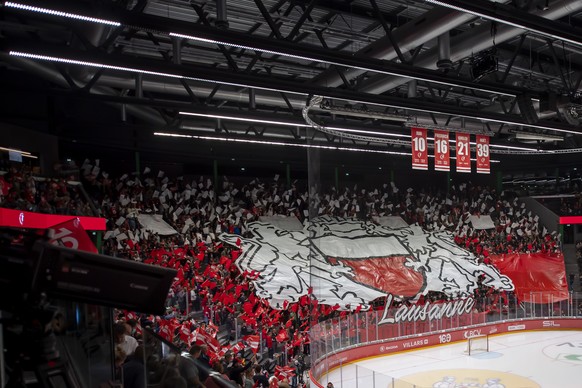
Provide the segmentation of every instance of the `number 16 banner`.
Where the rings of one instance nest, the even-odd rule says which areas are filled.
[[[449,138],[449,132],[444,131],[434,130],[434,145],[435,167],[435,171],[450,171],[450,161]]]
[[[412,169],[423,170],[428,170],[428,162],[427,139],[427,130],[422,128],[412,128],[411,133],[412,141],[411,139],[412,157]]]
[[[482,135],[476,135],[476,149],[477,169],[477,173],[486,174],[490,174],[490,162],[489,141],[489,137]]]
[[[456,133],[456,171],[458,172],[471,173],[470,147],[470,134]]]

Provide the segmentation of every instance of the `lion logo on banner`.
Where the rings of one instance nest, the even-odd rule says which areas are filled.
[[[286,231],[269,224],[258,222],[249,223],[250,238],[241,238],[237,235],[221,234],[220,239],[234,246],[239,240],[242,253],[235,263],[240,270],[260,274],[254,283],[258,296],[267,300],[273,308],[281,308],[285,302],[294,303],[312,287],[313,294],[321,304],[366,307],[372,300],[392,294],[397,298],[412,298],[433,291],[439,291],[448,295],[461,297],[472,295],[478,286],[477,280],[480,276],[484,285],[503,290],[513,290],[513,284],[509,278],[500,274],[496,268],[490,265],[480,264],[472,253],[457,246],[449,232],[428,232],[417,226],[412,226],[394,229],[369,222],[324,216],[314,219],[301,231]]]

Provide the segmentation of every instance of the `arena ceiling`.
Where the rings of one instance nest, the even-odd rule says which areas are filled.
[[[226,144],[233,147],[265,143],[308,145],[325,149],[348,148],[390,155],[410,152],[410,126],[417,126],[491,135],[493,158],[531,160],[529,156],[575,157],[582,146],[582,0],[518,0],[497,2],[464,0],[310,0],[191,0],[47,1],[19,0],[2,3],[0,26],[2,44],[0,90],[3,96],[2,121],[51,132],[65,139],[104,146],[160,148],[168,146],[185,148],[201,144]]]

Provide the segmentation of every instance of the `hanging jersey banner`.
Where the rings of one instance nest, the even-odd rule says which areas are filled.
[[[450,171],[450,161],[449,138],[449,133],[445,131],[434,130],[434,146],[435,166],[435,170],[440,171]]]
[[[412,140],[411,138],[412,156],[412,168],[419,170],[428,170],[428,162],[427,139],[427,130],[422,128],[412,128],[411,130]]]
[[[471,173],[470,147],[470,134],[456,133],[456,171],[458,172]]]
[[[477,173],[486,174],[490,174],[490,161],[489,140],[489,136],[480,135],[476,135],[476,151],[477,169]]]

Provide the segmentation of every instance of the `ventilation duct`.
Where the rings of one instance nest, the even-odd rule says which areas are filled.
[[[475,18],[473,15],[463,12],[453,11],[443,8],[437,7],[412,20],[404,25],[396,28],[392,33],[392,38],[396,41],[401,52],[405,52],[410,51],[423,44]],[[398,55],[391,42],[389,37],[387,36],[375,41],[353,55],[358,56],[366,56],[379,59],[390,60],[397,58]],[[324,86],[336,87],[342,85],[343,81],[338,71],[342,71],[345,78],[349,80],[355,78],[364,72],[363,70],[353,69],[342,70],[336,69],[331,69],[326,71],[316,78],[316,84]]]
[[[491,23],[489,22],[454,37],[451,41],[451,55],[450,59],[454,63],[469,57],[474,53],[484,51],[493,47],[493,40],[491,36]],[[408,79],[400,77],[387,77],[383,75],[376,75],[365,81],[358,90],[362,92],[374,94],[381,94],[386,92],[406,83]],[[582,1],[578,0],[566,0],[558,2],[546,11],[536,11],[532,13],[538,16],[543,17],[549,20],[556,20],[577,12],[582,11]],[[435,69],[438,56],[438,47],[420,54],[414,62],[414,66]],[[524,32],[522,29],[505,25],[498,25],[495,39],[496,45],[516,37]]]

